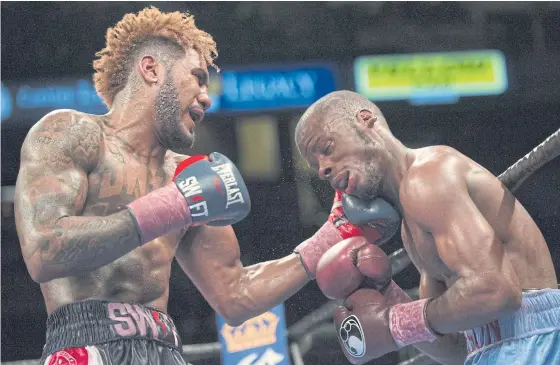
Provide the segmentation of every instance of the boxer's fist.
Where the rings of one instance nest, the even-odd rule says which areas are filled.
[[[231,225],[240,221],[248,215],[251,206],[250,199],[246,186],[241,175],[235,165],[226,157],[219,153],[212,153],[209,157],[203,156],[194,156],[187,159],[178,166],[175,172],[174,182],[189,206],[191,218],[194,225],[208,224],[214,226],[224,226]]]
[[[390,308],[387,304],[384,296],[376,290],[370,289],[360,289],[346,299],[343,306],[339,307],[335,310],[334,319],[335,328],[337,332],[340,344],[348,360],[353,364],[361,364],[390,352],[398,350],[398,347],[395,342],[391,333],[389,325],[389,314]]]
[[[340,299],[346,297],[359,288],[364,286],[383,291],[391,281],[391,264],[389,259],[385,253],[378,247],[370,243],[363,237],[354,237],[342,241],[338,243],[325,252],[317,264],[316,275],[317,283],[325,296],[331,299]]]
[[[399,214],[390,203],[380,198],[369,201],[361,200],[351,195],[342,194],[341,203],[344,214],[344,218],[348,221],[347,225],[357,227],[368,240],[368,241],[379,245],[384,243],[394,236],[398,229],[401,221]]]

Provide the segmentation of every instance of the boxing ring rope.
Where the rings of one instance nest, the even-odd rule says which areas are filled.
[[[336,332],[331,322],[333,311],[341,301],[329,301],[288,328],[288,335],[294,365],[304,365],[303,356],[312,349],[314,340],[321,339],[336,340]],[[544,165],[560,155],[560,128],[530,152],[516,162],[497,177],[512,193],[519,188],[525,180]],[[187,362],[194,362],[198,360],[213,359],[220,360],[220,343],[209,343],[183,346],[183,356]],[[401,272],[409,266],[411,261],[405,250],[401,248],[389,255],[393,276]],[[434,364],[433,360],[423,354],[419,354],[409,359],[401,362],[397,365],[421,365]],[[38,360],[34,359],[1,363],[8,365],[36,365]],[[414,288],[406,292],[413,298],[418,298],[418,288]]]

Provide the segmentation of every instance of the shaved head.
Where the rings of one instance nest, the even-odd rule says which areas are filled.
[[[352,128],[355,121],[360,112],[368,112],[377,118],[377,120],[386,123],[379,107],[358,93],[346,90],[341,90],[330,93],[324,96],[311,105],[304,113],[301,117],[296,127],[295,135],[298,148],[301,144],[301,137],[305,134],[305,130],[309,128],[317,128],[331,130],[337,128]]]
[[[388,125],[379,108],[373,103],[357,93],[349,91],[337,91],[326,95],[311,105],[301,117],[296,127],[295,136],[297,148],[312,169],[317,171],[319,178],[329,181],[334,189],[342,190],[363,198],[373,198],[381,191],[384,173],[388,157],[384,150],[384,143],[378,131],[374,131],[374,124],[388,131]]]

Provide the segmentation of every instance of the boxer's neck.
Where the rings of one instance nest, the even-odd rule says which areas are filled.
[[[155,125],[155,109],[154,104],[149,95],[139,95],[141,91],[136,91],[133,96],[131,91],[125,89],[117,94],[110,111],[107,115],[109,118],[111,127],[113,127],[119,139],[125,142],[134,152],[144,156],[148,156],[163,160],[166,150],[159,141]]]
[[[376,131],[381,137],[385,143],[385,147],[389,153],[389,162],[386,168],[386,172],[382,190],[382,196],[387,197],[390,202],[402,213],[402,207],[400,203],[400,189],[401,183],[409,168],[414,160],[414,155],[412,150],[408,148],[392,135],[391,132],[383,128],[378,128]]]

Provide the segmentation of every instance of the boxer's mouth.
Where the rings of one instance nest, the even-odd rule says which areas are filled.
[[[189,115],[195,124],[197,124],[201,123],[203,119],[205,114],[203,110],[199,108],[195,107],[191,107],[190,109],[189,107]]]
[[[346,172],[338,174],[334,180],[332,182],[331,186],[336,190],[344,191],[347,189],[348,185],[349,172],[347,170]]]

